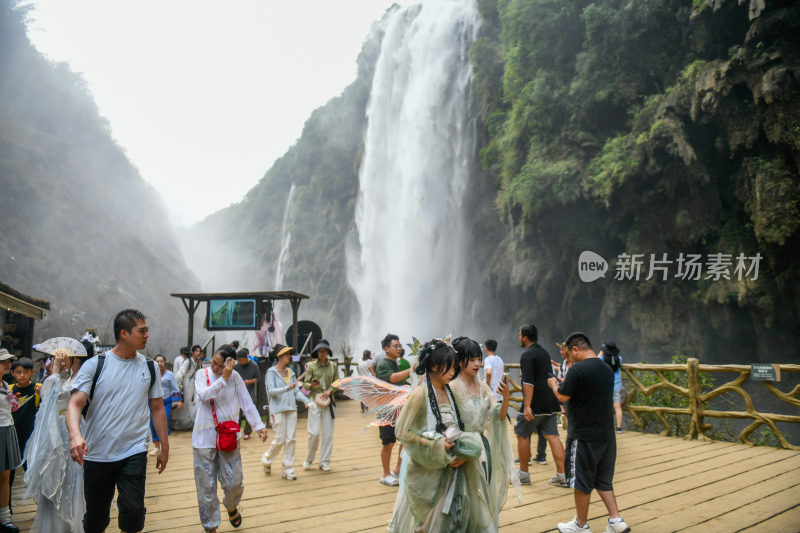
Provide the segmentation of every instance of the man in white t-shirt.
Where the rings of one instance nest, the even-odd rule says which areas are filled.
[[[160,474],[166,466],[169,450],[167,427],[160,380],[146,358],[136,350],[145,348],[148,337],[148,327],[143,314],[137,310],[127,309],[117,314],[114,320],[115,347],[102,355],[102,366],[94,383],[101,356],[93,357],[83,364],[72,384],[72,394],[67,408],[66,421],[70,437],[70,452],[73,460],[83,465],[86,510],[83,522],[85,533],[102,533],[110,523],[110,508],[116,488],[119,530],[129,533],[143,530],[145,518],[144,500],[150,416],[161,444],[155,465]],[[80,424],[81,413],[88,400],[90,405],[86,413],[86,435],[81,435]]]
[[[497,391],[497,387],[505,372],[504,361],[495,353],[497,348],[497,341],[492,339],[487,339],[484,343],[484,349],[487,355],[484,360],[485,378],[486,382],[494,393],[499,401],[502,401],[502,396]]]

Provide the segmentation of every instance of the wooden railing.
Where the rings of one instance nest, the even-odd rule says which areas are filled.
[[[506,372],[510,372],[510,378],[511,386],[510,391],[511,395],[509,404],[518,411],[522,412],[522,402],[523,402],[521,382],[521,376],[519,381],[516,380],[515,375],[511,370],[516,369],[519,375],[520,365],[517,363],[504,364]]]
[[[641,413],[651,413],[657,417],[663,429],[661,435],[672,436],[673,426],[665,415],[680,415],[689,417],[688,431],[684,437],[691,439],[713,440],[707,435],[713,426],[705,421],[709,418],[753,420],[738,434],[738,440],[743,444],[754,445],[750,438],[754,431],[762,426],[766,426],[781,447],[796,450],[800,448],[788,442],[775,423],[800,423],[800,416],[757,411],[750,395],[743,387],[750,375],[750,365],[704,365],[694,358],[689,358],[686,364],[626,364],[622,366],[624,383],[629,390],[622,407],[638,427],[643,427]],[[706,403],[726,393],[738,394],[745,403],[745,411],[708,409]],[[774,383],[764,381],[763,385],[775,398],[795,408],[800,408],[800,385],[796,385],[790,392],[783,392]],[[647,405],[647,397],[663,390],[668,390],[686,398],[685,407]],[[718,386],[713,383],[704,387],[710,390],[702,391],[702,374],[738,373],[734,379]],[[522,397],[513,394],[521,391],[521,387],[512,375],[512,395],[511,402],[517,409],[521,409]],[[782,374],[800,371],[800,365],[784,364],[778,366]],[[654,383],[645,385],[638,373],[646,373],[656,378]],[[682,379],[670,379],[671,373],[686,374]],[[506,369],[518,369],[520,364],[507,364]],[[686,382],[685,386],[674,381]]]

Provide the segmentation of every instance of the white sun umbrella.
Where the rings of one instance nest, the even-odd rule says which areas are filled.
[[[67,337],[55,337],[33,346],[33,349],[39,352],[50,355],[54,355],[58,352],[62,352],[71,357],[84,357],[88,355],[83,344],[79,341],[73,338]]]

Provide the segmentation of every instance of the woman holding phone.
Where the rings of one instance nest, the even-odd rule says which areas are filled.
[[[498,531],[499,511],[505,500],[508,482],[513,471],[505,416],[508,404],[508,393],[504,380],[499,388],[505,399],[499,406],[489,387],[475,378],[481,361],[467,370],[467,379],[457,378],[464,368],[452,346],[443,340],[434,339],[420,349],[416,373],[423,377],[410,394],[396,424],[396,434],[409,456],[401,475],[401,489],[398,494],[389,531],[393,533],[409,533],[420,531],[439,533],[454,531],[470,533]]]
[[[195,389],[198,400],[198,409],[192,434],[194,472],[200,521],[206,533],[216,533],[221,521],[217,491],[217,479],[223,490],[223,502],[232,526],[237,529],[242,523],[242,516],[237,508],[244,490],[242,463],[238,441],[241,432],[236,433],[236,447],[232,450],[220,449],[218,442],[219,425],[232,421],[238,426],[240,408],[263,443],[267,437],[267,431],[240,375],[234,371],[236,350],[227,344],[220,347],[212,356],[210,367],[198,370],[195,376]]]
[[[329,359],[331,352],[330,346],[325,339],[321,339],[314,348],[312,355],[315,359],[307,366],[304,379],[304,387],[309,390],[312,401],[308,412],[308,452],[303,465],[304,469],[310,469],[315,458],[317,449],[321,445],[319,468],[325,472],[331,471],[330,465],[334,427],[334,420],[332,398],[333,384],[338,378],[338,368],[336,363]]]
[[[269,368],[266,375],[266,388],[269,399],[269,413],[274,434],[274,439],[269,449],[264,454],[261,459],[263,469],[266,474],[271,474],[271,466],[281,449],[284,447],[282,479],[295,480],[294,465],[297,416],[297,402],[301,402],[310,409],[310,401],[300,392],[297,379],[288,364],[291,360],[292,348],[278,343],[273,350],[273,354],[276,361],[275,365]]]
[[[479,457],[466,468],[471,504],[468,531],[497,531],[500,511],[506,500],[508,483],[512,482],[517,487],[512,448],[508,433],[508,419],[507,415],[510,394],[507,375],[504,373],[496,388],[501,398],[499,402],[490,387],[477,377],[482,361],[482,351],[477,341],[464,337],[458,337],[453,343],[461,369],[460,375],[449,384],[459,408],[466,432],[474,432],[480,435],[482,451]]]

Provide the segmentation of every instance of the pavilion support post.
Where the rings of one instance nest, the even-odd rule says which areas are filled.
[[[292,346],[296,354],[298,353],[298,312],[299,307],[300,303],[300,299],[296,298],[291,298],[290,301],[292,309],[293,333]]]
[[[30,317],[25,317],[26,330],[24,335],[23,344],[23,349],[22,354],[26,357],[30,358],[32,355],[32,350],[34,334],[35,319]]]
[[[190,348],[193,344],[193,339],[194,317],[195,312],[200,304],[199,300],[195,305],[195,300],[190,298],[188,300],[188,305],[187,303],[187,299],[182,298],[181,300],[188,314],[188,327],[187,344]]]

